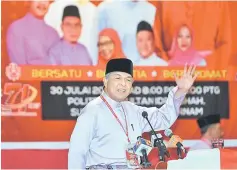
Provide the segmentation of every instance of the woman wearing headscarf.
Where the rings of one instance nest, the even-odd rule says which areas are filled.
[[[202,66],[206,66],[206,62],[204,58],[209,54],[211,54],[211,51],[197,51],[194,47],[194,36],[193,32],[189,26],[184,24],[182,24],[177,31],[177,32],[174,37],[173,40],[172,44],[171,49],[168,53],[169,57],[170,57],[169,64],[171,66],[181,66],[187,64],[185,63],[190,64]]]
[[[107,29],[102,30],[99,35],[98,46],[99,51],[98,58],[98,65],[101,66],[105,66],[107,62],[111,59],[118,58],[125,58],[125,56],[123,52],[121,42],[119,37],[117,33],[114,29],[109,28],[105,28]]]
[[[172,42],[173,36],[177,30],[177,28],[181,23],[185,23],[191,26],[194,31],[195,35],[195,39],[194,43],[197,50],[210,50],[213,52],[205,58],[209,68],[215,68],[220,67],[226,68],[230,63],[232,39],[233,39],[231,25],[232,25],[228,1],[204,1],[200,2],[194,1],[182,1],[176,2],[172,1],[160,1],[156,3],[157,10],[154,25],[154,29],[156,44],[157,48],[161,51],[158,55],[165,59],[170,59],[167,52],[171,49]]]

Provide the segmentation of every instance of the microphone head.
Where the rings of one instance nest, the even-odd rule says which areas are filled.
[[[143,111],[142,114],[143,118],[147,118],[148,117],[148,113],[145,111]]]
[[[168,136],[172,135],[172,130],[168,129],[167,128],[164,132],[165,136],[170,137]]]
[[[157,137],[160,139],[162,139],[162,135],[159,133],[157,133]]]
[[[149,135],[154,135],[156,134],[152,131],[148,132],[151,134]]]
[[[139,138],[139,139],[134,146],[133,149],[136,155],[143,156],[142,151],[143,150],[145,149],[148,155],[152,149],[152,145],[150,141],[142,138]]]
[[[143,137],[139,136],[138,135],[137,140],[139,140]]]

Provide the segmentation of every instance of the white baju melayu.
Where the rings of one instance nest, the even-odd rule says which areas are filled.
[[[203,138],[200,140],[195,144],[189,148],[190,151],[193,150],[208,149],[212,149],[212,145],[210,141],[206,139]]]
[[[71,136],[68,160],[68,169],[84,169],[88,166],[102,164],[126,164],[125,150],[128,144],[128,141],[124,131],[100,96],[93,100],[81,111],[81,115],[78,117],[77,122]],[[125,111],[128,129],[128,135],[131,143],[135,143],[137,141],[137,137],[142,135],[143,132],[148,132],[151,130],[148,123],[142,116],[142,112],[145,111],[148,113],[148,118],[155,130],[163,130],[170,127],[176,120],[179,114],[179,109],[184,97],[184,95],[176,99],[174,95],[178,88],[174,87],[169,93],[166,103],[160,108],[152,107],[150,108],[138,106],[128,101],[117,102],[108,97],[104,92],[101,94],[106,100],[114,111],[125,128],[126,126],[124,113]]]

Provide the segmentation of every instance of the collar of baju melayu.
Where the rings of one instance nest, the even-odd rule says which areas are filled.
[[[145,58],[141,57],[140,56],[141,60],[150,60],[155,59],[159,56],[155,55],[157,54],[153,52],[150,56],[144,59]]]
[[[108,103],[113,109],[121,107],[121,102],[118,102],[112,99],[103,91],[101,95],[103,96]]]
[[[211,141],[203,137],[200,139],[209,146],[212,147],[212,145]]]
[[[85,6],[89,4],[90,3],[92,3],[88,0],[74,0],[76,3],[77,4],[80,6]]]
[[[68,42],[62,38],[61,39],[61,40],[64,45],[65,46],[71,49],[73,49],[77,48],[78,44],[79,43],[75,43],[73,44]]]
[[[25,16],[29,22],[30,22],[32,26],[37,27],[41,25],[45,25],[44,19],[40,19],[35,17],[34,15],[33,17],[33,13],[32,15],[29,11]]]
[[[145,1],[147,0],[137,0],[137,2],[133,2],[130,0],[120,0],[121,2],[127,6],[132,8],[139,4],[140,3]]]

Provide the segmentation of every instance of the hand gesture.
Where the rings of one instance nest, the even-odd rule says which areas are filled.
[[[195,70],[196,66],[189,66],[189,68],[187,67],[187,63],[185,66],[183,75],[181,77],[177,77],[177,76],[175,73],[174,75],[176,83],[179,89],[181,89],[183,91],[188,92],[189,88],[190,89],[198,75],[198,73],[195,74]]]

